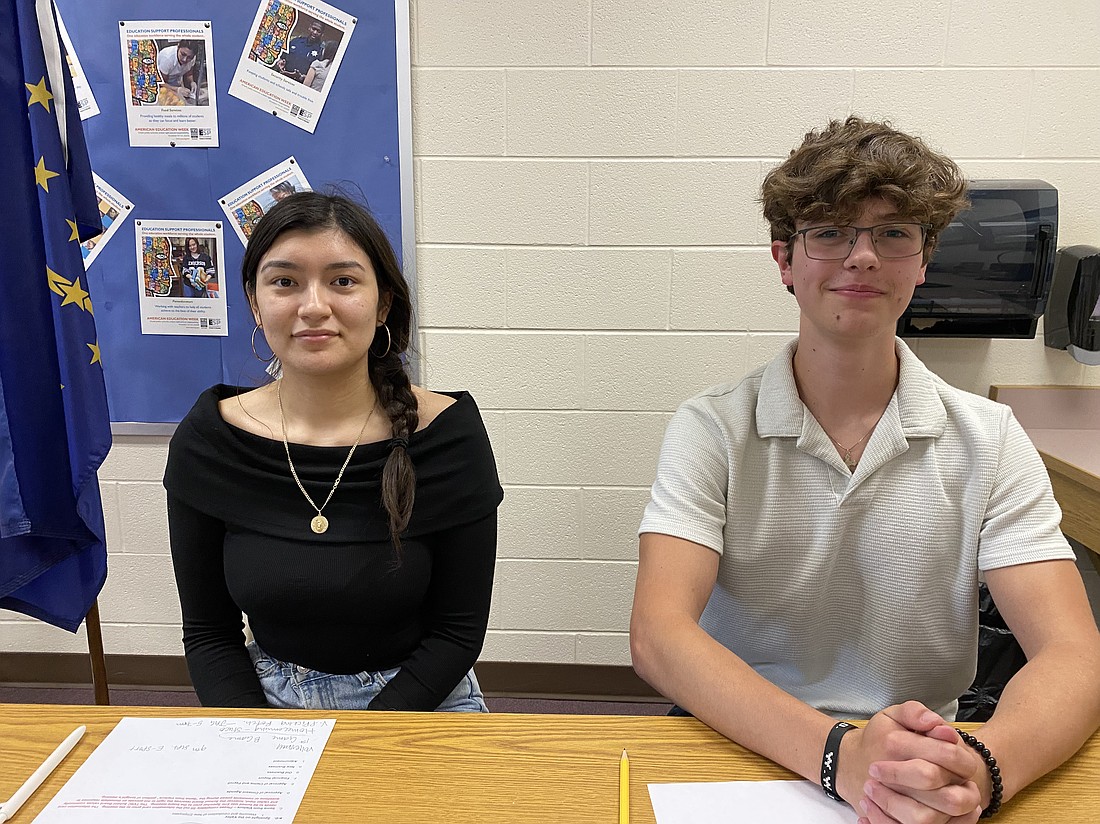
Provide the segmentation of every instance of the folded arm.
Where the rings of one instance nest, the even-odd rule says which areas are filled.
[[[641,538],[639,568],[630,628],[631,651],[635,669],[650,685],[725,736],[812,781],[819,782],[823,748],[834,720],[770,683],[701,628],[698,622],[717,579],[719,556],[713,550],[683,539],[656,533],[644,533]],[[941,718],[914,701],[876,714],[864,728],[847,733],[841,744],[837,791],[858,811],[870,765],[877,761],[906,762],[901,780],[928,785],[920,799],[914,802],[915,813],[903,812],[899,821],[968,822],[976,821],[977,787],[970,781],[978,764],[959,739],[925,733],[944,726]]]
[[[975,734],[996,758],[1003,782],[1002,802],[1006,802],[1027,785],[1070,758],[1100,725],[1100,693],[1095,686],[1100,678],[1100,639],[1077,568],[1069,560],[1053,560],[994,569],[986,572],[986,581],[1001,613],[1027,655],[1027,664],[1007,683],[992,719]],[[911,802],[902,796],[920,796],[919,781],[898,779],[902,764],[885,762],[872,765],[872,797],[876,803],[868,820],[873,824],[889,824],[897,819],[886,811],[905,808]],[[985,762],[980,762],[974,777],[980,791],[982,809],[990,804],[992,782]]]
[[[1000,613],[1024,650],[1028,663],[1007,683],[992,719],[975,735],[987,745],[1001,767],[1005,800],[1073,755],[1100,725],[1100,636],[1078,570],[1071,560],[1053,560],[989,570],[986,574],[987,584]],[[988,803],[988,778],[983,786],[983,803]]]
[[[1060,533],[1061,512],[1056,503],[1042,460],[1015,418],[1006,412],[1002,454],[983,520],[979,560],[984,562],[986,582],[996,606],[1025,653],[1028,662],[1007,684],[992,718],[976,736],[987,745],[1002,769],[1003,801],[1071,756],[1100,724],[1100,637],[1079,573]],[[983,803],[988,803],[989,779],[983,764]]]
[[[431,580],[425,603],[425,634],[419,645],[401,667],[400,672],[386,685],[369,705],[370,710],[405,710],[434,711],[472,667],[481,651],[488,623],[495,564],[497,529],[497,515],[495,511],[480,520],[457,527],[432,537],[433,563]]]
[[[222,522],[195,509],[169,494],[168,501],[168,518],[172,559],[182,612],[184,649],[189,673],[202,706],[235,707],[268,707],[267,701],[244,643],[242,613],[230,596],[225,579],[223,561],[224,526]]]

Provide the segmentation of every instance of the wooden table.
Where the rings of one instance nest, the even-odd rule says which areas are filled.
[[[1055,496],[1063,512],[1061,528],[1064,534],[1092,550],[1092,560],[1100,572],[1100,387],[1036,386],[991,386],[990,397],[1009,406],[1037,448],[1047,468]]]
[[[695,719],[658,717],[352,712],[313,713],[301,711],[0,704],[0,798],[6,799],[68,733],[81,723],[89,727],[83,740],[13,820],[13,824],[28,824],[122,717],[334,717],[338,720],[296,818],[296,822],[356,822],[474,824],[617,822],[619,753],[626,747],[631,761],[631,822],[654,824],[646,784],[652,782],[790,779],[796,776],[724,739]],[[1100,737],[1098,733],[1068,763],[1024,791],[996,818],[1004,824],[1092,824],[1100,819]]]

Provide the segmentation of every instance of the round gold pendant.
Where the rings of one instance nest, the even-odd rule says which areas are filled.
[[[320,534],[325,533],[329,526],[329,521],[324,515],[319,513],[311,521],[310,525],[313,532]]]

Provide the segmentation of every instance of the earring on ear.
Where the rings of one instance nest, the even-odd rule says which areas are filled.
[[[257,323],[251,335],[251,349],[254,356],[259,362],[270,363],[277,357],[273,351],[269,357],[263,358],[258,355],[256,348],[256,333],[262,328],[260,324]]]
[[[386,331],[387,339],[387,344],[384,352],[380,354],[375,353],[373,350],[373,341],[369,350],[371,354],[380,359],[385,358],[389,353],[392,347],[392,337],[389,329],[385,322],[381,322],[376,328],[376,338],[377,336],[377,329],[381,328]]]

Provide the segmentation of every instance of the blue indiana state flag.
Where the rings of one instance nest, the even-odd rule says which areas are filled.
[[[0,120],[5,144],[0,154],[0,178],[6,186],[0,201],[0,441],[0,606],[75,632],[102,588],[106,575],[106,543],[97,472],[111,445],[110,425],[99,347],[79,244],[102,230],[72,79],[63,59],[50,0],[0,0]]]

